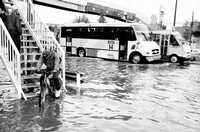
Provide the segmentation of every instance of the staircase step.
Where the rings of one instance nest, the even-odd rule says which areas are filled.
[[[37,48],[38,49],[40,47],[32,46],[21,46],[21,48]]]
[[[37,69],[37,67],[28,67],[30,68],[25,67],[20,69],[23,71],[25,70],[28,71],[36,71]]]
[[[23,40],[20,41],[22,42],[37,42],[34,40],[27,40],[23,39]]]
[[[22,76],[23,81],[24,80],[29,79],[35,79],[40,78],[41,75],[39,74],[35,74],[27,76]]]
[[[24,61],[26,60],[21,60],[20,64],[21,62],[21,64],[24,63],[38,63],[40,61],[38,60],[28,60]]]
[[[34,40],[32,36],[30,35],[23,35],[21,40],[23,41],[28,40]]]
[[[37,91],[35,90],[40,88],[40,84],[38,81],[37,83],[33,83],[23,84],[22,87],[23,91],[26,93],[32,92]]]
[[[33,36],[29,33],[22,33],[22,36]]]
[[[37,82],[33,83],[23,84],[22,88],[23,86],[23,88],[26,87],[38,87],[40,84],[40,82]]]
[[[12,84],[7,84],[9,85],[5,84],[7,85],[0,85],[0,91],[8,91],[15,88]]]
[[[35,53],[21,53],[21,55],[36,55],[34,56],[38,55],[41,55],[41,53],[33,52]]]

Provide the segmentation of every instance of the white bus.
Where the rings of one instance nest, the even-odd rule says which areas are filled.
[[[152,31],[150,35],[152,40],[156,42],[160,45],[161,55],[161,59],[168,60],[173,63],[179,62],[183,62],[183,61],[191,59],[191,49],[188,42],[186,42],[180,34],[180,33],[176,31],[171,31],[165,30],[163,31]]]
[[[117,60],[122,61],[128,61],[132,63],[139,63],[145,60],[149,61],[159,60],[161,56],[160,55],[160,49],[157,43],[148,40],[151,38],[144,33],[138,32],[137,33],[137,29],[144,29],[145,25],[140,24],[126,23],[118,24],[98,23],[94,24],[76,23],[78,24],[73,24],[66,26],[61,26],[61,37],[60,42],[62,45],[66,45],[66,51],[72,54],[77,55],[81,57],[86,56]]]

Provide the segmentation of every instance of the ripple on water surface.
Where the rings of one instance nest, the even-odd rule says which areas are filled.
[[[123,62],[107,61],[101,59],[89,58],[67,57],[66,62],[66,70],[75,72],[76,71],[84,73],[84,78],[85,82],[80,96],[78,95],[69,94],[63,95],[61,99],[56,100],[49,98],[43,110],[39,110],[37,96],[26,101],[6,101],[1,107],[5,108],[0,113],[0,127],[2,131],[16,130],[27,131],[38,131],[42,130],[51,131],[69,131],[92,132],[96,131],[103,132],[119,132],[124,131],[131,132],[135,131],[148,132],[150,131],[155,132],[175,132],[179,131],[188,132],[200,132],[200,126],[200,65],[190,65],[180,66],[177,64],[162,63],[164,64],[147,64],[135,65]]]

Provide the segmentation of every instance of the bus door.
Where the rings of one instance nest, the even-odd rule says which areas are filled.
[[[71,53],[72,53],[72,37],[67,37],[66,40],[66,52]]]
[[[119,32],[119,60],[122,61],[127,61],[127,53],[128,49],[127,51],[128,45],[128,35],[129,37],[128,33],[128,29],[124,30],[123,30]]]
[[[170,36],[166,34],[167,35],[160,34],[160,41],[159,46],[160,44],[161,58],[163,59],[167,57],[168,48],[169,44],[169,38]]]
[[[70,28],[66,28],[66,35],[65,33],[66,39],[66,52],[70,53],[71,55],[72,51],[72,30],[74,29]]]

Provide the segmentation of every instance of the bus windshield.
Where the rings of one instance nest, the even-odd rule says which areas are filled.
[[[185,41],[185,40],[181,35],[180,33],[176,33],[174,34],[176,39],[179,41]]]
[[[142,24],[135,24],[134,27],[137,34],[139,40],[142,41],[150,41],[150,33],[149,35],[150,31],[146,25]]]
[[[139,41],[150,41],[150,35],[147,33],[140,32],[136,32],[137,36]]]
[[[176,32],[174,35],[177,41],[181,44],[189,44],[182,36],[179,32]]]
[[[141,31],[145,32],[148,32],[149,30],[147,26],[145,25],[134,25],[134,27],[137,33],[138,32],[143,32]]]

